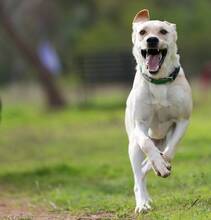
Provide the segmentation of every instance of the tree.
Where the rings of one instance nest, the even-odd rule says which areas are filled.
[[[14,27],[9,15],[6,13],[2,1],[0,1],[0,18],[2,26],[5,31],[16,46],[22,53],[26,60],[28,60],[37,70],[37,75],[42,85],[47,97],[48,101],[48,105],[53,108],[60,108],[65,106],[66,102],[63,96],[57,86],[53,78],[51,73],[40,60],[40,59],[35,51],[31,48],[30,47],[18,33]]]

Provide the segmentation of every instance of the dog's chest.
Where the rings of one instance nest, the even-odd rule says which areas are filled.
[[[168,88],[165,86],[156,86],[156,88],[152,85],[149,89],[149,103],[151,111],[149,112],[151,113],[148,118],[149,134],[150,137],[158,139],[165,137],[166,134],[169,128],[172,124],[172,117],[170,109],[171,109],[171,104],[168,99]]]
[[[152,84],[152,85],[149,86],[149,96],[150,94],[149,100],[150,104],[154,106],[157,110],[161,108],[164,108],[169,106],[168,95],[168,89],[167,87],[162,85],[158,86],[156,86]]]
[[[169,120],[169,115],[170,103],[168,99],[168,88],[165,86],[156,86],[156,89],[153,84],[152,86],[150,85],[149,91],[150,97],[149,101],[151,106],[152,112],[152,117],[157,123],[160,122],[165,122]]]

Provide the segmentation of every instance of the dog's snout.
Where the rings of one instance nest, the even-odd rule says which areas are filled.
[[[156,47],[158,45],[159,41],[160,40],[156,37],[150,37],[147,39],[147,43],[149,47]]]

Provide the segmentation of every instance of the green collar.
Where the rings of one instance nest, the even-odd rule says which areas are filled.
[[[175,80],[178,75],[178,74],[180,70],[180,66],[178,67],[176,67],[172,73],[167,77],[158,79],[153,78],[143,73],[142,74],[145,80],[146,80],[151,83],[158,85],[169,83]]]

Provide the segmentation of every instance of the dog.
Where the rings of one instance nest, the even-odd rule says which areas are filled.
[[[126,129],[129,141],[129,156],[134,176],[134,189],[136,204],[135,212],[137,213],[149,211],[151,208],[151,199],[147,191],[146,184],[146,174],[152,168],[156,175],[164,178],[169,176],[171,172],[171,161],[175,153],[177,145],[184,134],[188,126],[190,117],[192,110],[192,98],[191,89],[187,81],[180,63],[180,58],[177,52],[177,38],[176,25],[166,21],[150,20],[149,11],[145,9],[137,13],[133,21],[133,30],[132,34],[133,50],[133,54],[137,63],[136,72],[132,89],[128,97],[126,105],[125,120]]]

